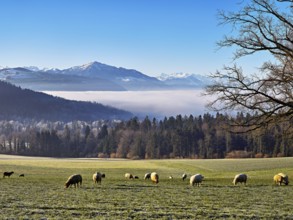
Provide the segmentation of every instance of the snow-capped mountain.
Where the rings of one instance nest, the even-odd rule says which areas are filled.
[[[62,70],[60,74],[68,75],[72,75],[85,77],[95,79],[101,79],[110,80],[115,83],[123,87],[127,90],[140,90],[153,89],[157,88],[158,89],[165,86],[163,83],[156,78],[148,76],[138,71],[132,69],[128,69],[120,67],[116,67],[97,62],[91,62],[91,63]]]
[[[115,83],[110,80],[96,78],[96,79],[75,75],[66,75],[54,70],[47,70],[45,71],[41,70],[37,71],[33,71],[23,68],[11,68],[9,69],[4,69],[0,70],[0,80],[6,81],[19,86],[25,88],[31,89],[37,91],[45,91],[43,90],[56,91],[58,90],[63,91],[84,91],[88,90],[97,91],[108,91],[106,90],[121,91],[126,90],[125,88]]]
[[[206,77],[202,75],[185,73],[179,73],[165,74],[163,73],[157,78],[166,84],[167,85],[177,89],[196,88],[201,88],[209,84],[210,82],[209,78]]]
[[[134,69],[128,69],[120,67],[116,67],[97,62],[92,62],[90,63],[65,69],[47,68],[42,69],[32,66],[27,67],[7,68],[0,69],[0,80],[7,81],[22,87],[41,91],[41,90],[80,91],[110,91],[141,90],[155,90],[178,89],[183,89],[198,88],[206,85],[206,79],[197,75],[180,73],[168,75],[164,74],[157,78],[148,76]]]
[[[166,81],[172,79],[186,78],[192,75],[193,74],[185,73],[170,73],[172,74],[160,73],[162,74],[158,76],[158,79],[162,81]]]
[[[28,66],[26,67],[22,67],[25,69],[37,72],[37,71],[41,71],[40,70],[38,67],[34,66]]]

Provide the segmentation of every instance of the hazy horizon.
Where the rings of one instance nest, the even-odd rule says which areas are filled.
[[[191,114],[195,116],[202,115],[209,111],[204,107],[207,103],[208,97],[202,95],[203,89],[198,89],[194,90],[180,90],[146,91],[45,91],[43,92],[55,96],[65,98],[71,100],[95,102],[132,112],[136,116],[141,117],[145,117],[145,116],[161,118],[165,117],[175,116],[180,114],[189,116]]]

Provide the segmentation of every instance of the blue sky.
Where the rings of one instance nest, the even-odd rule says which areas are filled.
[[[231,64],[232,50],[228,49],[217,50],[216,43],[230,30],[228,27],[218,26],[217,10],[235,10],[238,6],[237,1],[221,0],[0,0],[0,26],[1,30],[0,39],[0,66],[16,67],[21,66],[55,67],[61,69],[96,61],[115,66],[139,70],[148,75],[155,76],[163,73],[188,72],[186,73],[207,74],[212,73],[226,65]],[[242,64],[252,67],[256,66],[256,59],[245,59]]]

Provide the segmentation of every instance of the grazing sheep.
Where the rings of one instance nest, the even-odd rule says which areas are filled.
[[[182,180],[184,181],[187,177],[187,174],[184,173],[182,176]]]
[[[247,179],[247,175],[245,174],[237,174],[239,175],[235,175],[233,182],[234,185],[237,185],[237,183],[244,183],[244,185],[246,185]]]
[[[102,178],[105,178],[106,177],[104,173],[101,174]]]
[[[20,174],[19,177],[24,177],[24,174]]]
[[[79,174],[73,174],[75,175],[71,175],[68,179],[65,184],[65,188],[68,188],[69,186],[74,185],[75,187],[75,188],[79,186],[80,188],[82,184],[82,176]]]
[[[159,176],[156,172],[152,172],[151,175],[151,181],[154,183],[158,184],[159,182]]]
[[[190,185],[192,186],[197,185],[195,186],[200,186],[201,183],[204,178],[205,177],[200,174],[196,174],[190,177]]]
[[[283,183],[286,185],[290,184],[289,183],[288,176],[286,174],[282,173],[279,173],[275,175],[273,179],[274,179],[275,184],[281,185]]]
[[[93,174],[93,180],[95,184],[97,183],[101,184],[102,178],[102,174],[98,172],[97,172]]]
[[[139,177],[137,176],[133,176],[134,179],[139,179]]]
[[[173,178],[172,174],[171,176],[170,174],[169,179],[172,180]]]
[[[133,179],[133,175],[129,173],[125,173],[125,178],[128,179]]]
[[[7,177],[5,176],[9,177],[15,172],[12,171],[10,172],[4,172],[3,174],[3,178]]]
[[[149,179],[150,179],[151,175],[151,173],[146,173],[144,177],[144,180]]]

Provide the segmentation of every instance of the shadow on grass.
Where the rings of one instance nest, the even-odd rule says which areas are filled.
[[[120,190],[127,189],[132,190],[130,189],[147,188],[153,188],[160,187],[157,185],[139,185],[135,184],[131,185],[127,184],[119,184],[117,185],[111,185],[111,190]],[[105,187],[101,185],[96,185],[98,186],[84,186],[76,188],[74,187],[64,188],[64,190],[87,190],[98,189],[102,189],[107,190],[107,187],[109,187],[109,185],[106,186],[106,189]]]
[[[116,186],[112,188],[115,189],[126,189],[141,188],[154,188],[159,186],[157,185],[134,185],[122,184],[118,184],[120,185],[116,185]]]

